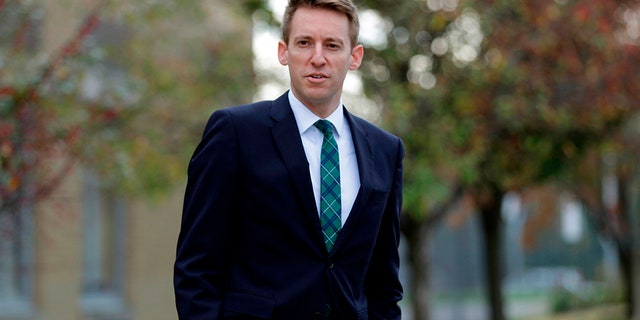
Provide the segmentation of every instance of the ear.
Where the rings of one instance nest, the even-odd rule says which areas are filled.
[[[281,65],[286,66],[288,65],[288,49],[287,45],[284,41],[280,40],[278,44],[278,59]]]
[[[351,54],[351,62],[349,66],[349,70],[353,71],[357,70],[360,66],[362,62],[364,53],[364,47],[361,45],[357,45],[352,49]]]

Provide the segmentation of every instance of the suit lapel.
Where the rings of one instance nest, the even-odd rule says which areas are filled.
[[[293,183],[305,215],[313,226],[312,229],[317,230],[318,238],[322,241],[320,226],[309,170],[309,165],[304,150],[295,118],[289,104],[287,93],[274,101],[271,107],[270,116],[273,122],[271,129],[272,135],[277,146],[281,157],[286,167],[292,182]]]
[[[349,124],[351,132],[358,165],[360,183],[360,187],[353,206],[348,218],[341,232],[347,234],[358,228],[358,220],[366,218],[366,212],[365,208],[371,194],[373,184],[376,175],[373,171],[374,156],[373,147],[368,137],[367,131],[355,121],[353,116],[345,109],[345,117]],[[345,235],[341,236],[336,241],[336,246],[340,246],[341,238],[345,238]]]

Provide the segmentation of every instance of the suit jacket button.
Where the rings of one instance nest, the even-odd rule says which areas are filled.
[[[330,269],[333,269],[334,268],[334,264],[330,262],[328,265],[329,270]]]

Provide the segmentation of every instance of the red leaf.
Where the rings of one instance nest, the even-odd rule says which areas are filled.
[[[0,87],[0,96],[15,96],[17,92],[14,87]],[[0,7],[1,10],[1,6]],[[0,0],[1,1],[3,0]],[[1,5],[1,2],[0,4]]]

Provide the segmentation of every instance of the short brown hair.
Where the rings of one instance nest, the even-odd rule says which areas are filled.
[[[350,39],[352,47],[354,47],[358,41],[359,29],[360,28],[357,8],[351,0],[289,0],[288,6],[286,8],[282,25],[282,38],[284,42],[288,44],[291,30],[291,22],[297,9],[302,7],[311,8],[320,8],[332,10],[346,14],[350,25]]]

